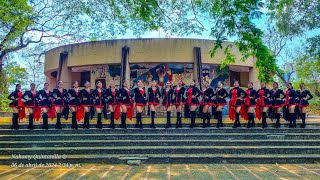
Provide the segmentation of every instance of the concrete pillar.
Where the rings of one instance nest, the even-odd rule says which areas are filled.
[[[61,71],[61,75],[60,80],[63,81],[64,85],[64,88],[68,89],[72,87],[73,82],[72,81],[72,72],[70,67],[69,69],[67,65],[68,59],[69,58],[65,58],[63,62],[62,61]]]
[[[193,76],[195,77],[193,77],[196,82],[196,84],[201,90],[202,84],[202,63],[201,52],[201,48],[199,47],[194,47],[194,59]]]
[[[121,64],[121,68],[120,83],[120,87],[122,87],[122,83],[125,79],[128,83],[128,86],[130,86],[130,75],[129,58],[129,47],[126,46],[122,48]]]
[[[260,89],[260,81],[258,79],[258,73],[256,69],[252,67],[250,67],[249,70],[249,82],[252,82],[253,84],[253,88],[256,89]]]

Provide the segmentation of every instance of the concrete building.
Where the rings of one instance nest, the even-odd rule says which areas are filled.
[[[73,81],[78,81],[82,87],[85,81],[90,81],[93,87],[96,81],[102,81],[104,86],[108,86],[109,81],[114,80],[118,86],[122,80],[127,80],[131,85],[139,79],[144,80],[146,87],[153,80],[158,80],[160,85],[164,85],[167,80],[172,81],[174,85],[181,78],[187,86],[191,80],[196,79],[198,86],[203,79],[210,80],[212,86],[216,86],[218,81],[223,81],[226,87],[230,86],[231,81],[238,80],[241,86],[246,87],[249,82],[253,82],[256,89],[260,86],[257,77],[257,73],[254,67],[253,59],[249,59],[244,62],[240,61],[241,56],[235,45],[231,50],[236,56],[236,63],[221,71],[219,67],[225,56],[223,48],[219,50],[212,59],[210,55],[210,51],[213,47],[215,41],[200,39],[170,39],[129,39],[107,40],[66,45],[49,50],[45,55],[45,74],[52,89],[58,80],[62,80],[65,84],[65,88],[70,88]],[[224,42],[223,47],[233,43],[229,42]]]

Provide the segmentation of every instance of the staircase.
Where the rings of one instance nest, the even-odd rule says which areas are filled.
[[[24,163],[68,163],[72,164],[79,163],[151,163],[257,163],[311,163],[320,161],[320,124],[311,124],[305,129],[288,129],[286,125],[279,129],[271,127],[264,129],[257,127],[253,129],[248,129],[244,127],[236,129],[231,129],[231,123],[227,123],[227,127],[217,129],[213,127],[209,128],[201,128],[189,129],[186,124],[183,129],[165,129],[163,128],[151,129],[145,124],[145,129],[95,129],[85,130],[80,127],[77,131],[69,128],[70,124],[64,124],[69,127],[62,130],[55,130],[52,123],[49,130],[43,130],[39,129],[31,130],[26,130],[26,125],[22,125],[20,130],[10,130],[8,124],[4,124],[0,125],[0,164]],[[24,155],[31,155],[29,158]],[[40,124],[36,126],[40,129]]]

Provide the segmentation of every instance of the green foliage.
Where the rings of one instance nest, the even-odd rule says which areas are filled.
[[[10,110],[9,105],[9,104],[11,101],[6,98],[8,97],[10,92],[8,90],[11,86],[11,90],[13,90],[15,86],[15,84],[19,84],[18,83],[23,85],[23,82],[25,82],[27,78],[27,69],[22,67],[15,62],[10,62],[4,66],[3,72],[5,76],[6,81],[4,85],[3,83],[4,88],[2,89],[6,90],[1,93],[0,94],[0,111],[6,111]]]

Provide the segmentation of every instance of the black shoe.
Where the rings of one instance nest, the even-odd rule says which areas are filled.
[[[301,124],[300,128],[305,128],[305,124]]]
[[[27,129],[30,129],[31,130],[36,128],[32,125],[33,126],[30,126],[28,125]]]
[[[233,128],[237,128],[237,126],[235,125],[233,125]]]

